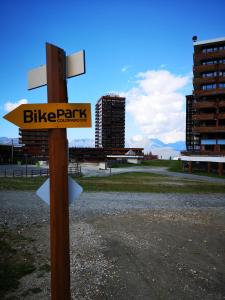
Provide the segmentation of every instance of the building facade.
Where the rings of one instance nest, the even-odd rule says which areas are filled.
[[[98,101],[96,105],[95,124],[95,148],[124,148],[125,144],[125,97],[120,97],[116,95],[106,95],[101,97]]]
[[[134,155],[143,156],[144,156],[143,150],[145,149],[141,148],[101,148],[86,148],[73,147],[69,148],[69,157],[71,161],[76,162],[102,162],[107,160],[107,156],[110,155],[121,155],[125,156],[126,153],[131,150],[136,154]]]
[[[34,161],[37,160],[48,160],[48,130],[35,130],[19,129],[20,140],[19,138],[20,145],[21,144],[23,144],[23,154]]]
[[[225,38],[216,39],[198,42],[195,36],[194,43],[194,52],[193,59],[194,63],[193,68],[193,94],[186,97],[186,143],[187,151],[197,153],[203,155],[225,155]]]

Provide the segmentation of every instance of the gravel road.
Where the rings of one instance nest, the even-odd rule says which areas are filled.
[[[194,299],[219,300],[225,299],[225,254],[224,250],[225,240],[225,198],[223,194],[161,194],[139,193],[103,193],[84,192],[78,201],[70,206],[71,298],[80,300],[89,299],[116,299],[120,300],[139,299],[143,300],[156,299]],[[41,271],[41,266],[49,264],[49,207],[32,192],[12,191],[0,191],[0,224],[1,230],[10,230],[32,239],[24,250],[31,254],[37,270],[21,279],[19,288],[7,295],[6,299],[35,299],[45,300],[50,299],[50,273]]]
[[[225,199],[224,194],[169,194],[147,193],[129,193],[125,192],[121,193],[117,192],[84,192],[77,201],[70,206],[70,213],[71,217],[88,217],[97,214],[111,214],[122,213],[128,211],[152,209],[190,209],[225,208]],[[36,196],[35,192],[13,191],[0,191],[0,199],[1,203],[0,216],[0,224],[7,224],[11,226],[19,224],[34,224],[38,222],[48,222],[49,216],[49,206],[46,204]]]

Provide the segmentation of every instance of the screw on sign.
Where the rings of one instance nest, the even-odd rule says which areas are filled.
[[[50,180],[44,186],[38,190],[38,194],[42,194],[44,189],[49,186],[50,192],[50,219],[51,241],[51,298],[54,300],[65,300],[70,299],[70,268],[69,245],[69,218],[68,197],[77,197],[83,190],[68,179],[68,149],[66,128],[71,127],[91,127],[91,111],[90,104],[68,104],[66,78],[80,75],[85,73],[84,51],[66,57],[64,50],[51,44],[46,43],[46,65],[30,71],[28,77],[28,89],[36,88],[47,84],[48,104],[26,104],[19,107],[5,116],[4,118],[24,129],[34,129],[49,128],[49,152]],[[69,192],[68,186],[71,187]]]

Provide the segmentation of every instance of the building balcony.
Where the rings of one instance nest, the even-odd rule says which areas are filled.
[[[42,137],[44,138],[38,137],[21,137],[22,142],[25,143],[29,143],[34,141],[43,142],[48,142],[48,137],[46,138]]]
[[[197,89],[193,91],[193,95],[196,96],[207,96],[214,95],[225,94],[225,89],[223,88],[215,88],[217,89],[207,90],[203,90]]]
[[[215,108],[217,107],[215,102],[208,101],[204,101],[202,102],[197,102],[193,103],[193,109],[209,108]]]
[[[200,60],[207,60],[217,58],[221,58],[225,57],[225,50],[221,50],[219,51],[218,51],[206,53],[200,52],[202,53],[195,53],[194,56],[194,61],[197,62]]]
[[[219,113],[217,116],[218,119],[225,119],[225,113]]]
[[[225,132],[225,126],[193,126],[192,130],[194,134],[195,133],[205,133],[220,132]]]
[[[225,150],[215,151],[197,150],[199,151],[194,150],[196,151],[192,150],[194,151],[181,151],[182,155],[189,156],[190,154],[190,156],[194,155],[198,155],[213,156],[220,156],[225,154]]]
[[[218,76],[216,77],[195,77],[193,80],[193,86],[194,86],[196,90],[201,89],[201,85],[209,84],[213,84],[224,83],[225,81],[225,76]]]
[[[214,120],[215,118],[215,114],[211,113],[212,114],[207,113],[203,113],[201,114],[193,114],[192,119],[197,121],[198,120]]]
[[[213,72],[224,71],[225,69],[225,64],[223,64],[217,63],[219,64],[205,65],[199,65],[193,66],[193,70],[194,78],[199,77],[201,77],[201,74],[205,72]]]
[[[201,65],[193,66],[193,73],[195,74],[204,72],[213,71],[211,72],[218,70],[218,66],[220,65],[217,64],[214,64],[210,65]]]
[[[221,101],[218,103],[218,107],[225,107],[225,101]]]
[[[193,80],[193,85],[209,84],[211,83],[212,84],[216,83],[217,81],[218,83],[218,77],[195,77]]]

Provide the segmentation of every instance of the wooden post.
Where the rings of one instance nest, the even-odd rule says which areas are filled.
[[[188,165],[188,169],[189,173],[192,173],[192,161],[189,161]]]
[[[68,153],[67,136],[66,129],[49,129],[49,154],[50,176],[50,219],[51,241],[51,300],[66,300],[70,299],[70,267],[69,244],[69,219],[68,196]],[[68,103],[66,80],[66,56],[64,50],[47,43],[46,46],[47,83],[48,103]]]
[[[218,163],[218,175],[221,176],[223,175],[223,163]]]
[[[208,162],[208,167],[207,170],[209,174],[211,171],[211,162]]]

